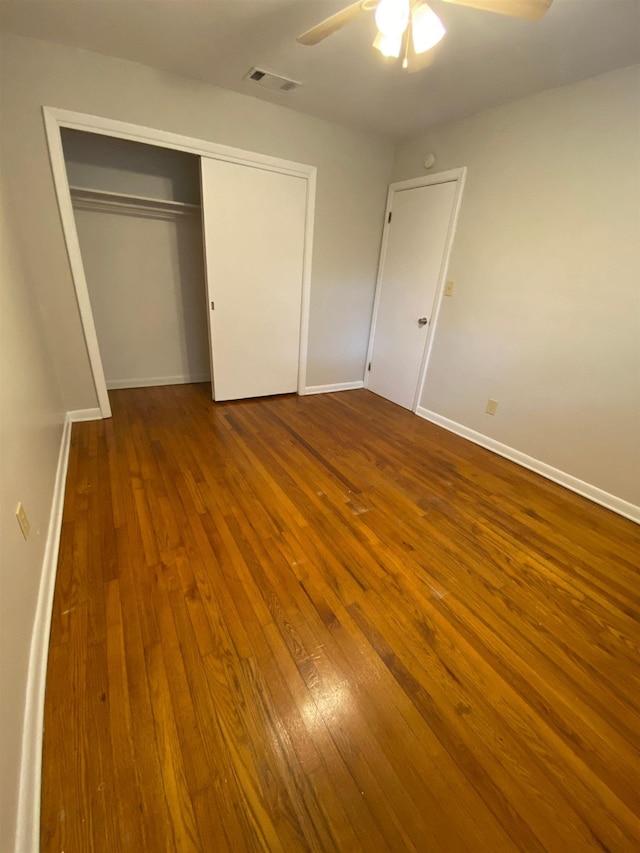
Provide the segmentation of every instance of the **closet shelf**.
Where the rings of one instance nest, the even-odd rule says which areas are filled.
[[[76,187],[69,187],[73,206],[78,209],[107,211],[128,213],[166,218],[172,218],[176,216],[200,215],[200,206],[171,200],[159,199],[120,193]]]

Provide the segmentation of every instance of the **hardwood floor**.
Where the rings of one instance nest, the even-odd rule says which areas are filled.
[[[366,391],[212,404],[206,385],[112,391],[113,420],[74,425],[53,618],[46,699],[41,834],[43,851],[425,851],[636,851],[640,848],[639,527]]]

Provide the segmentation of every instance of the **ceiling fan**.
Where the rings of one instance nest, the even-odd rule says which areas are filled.
[[[419,71],[431,64],[433,56],[431,50],[445,35],[445,28],[437,15],[424,0],[358,0],[310,29],[296,39],[300,44],[313,46],[345,26],[363,14],[374,10],[378,33],[372,45],[385,57],[395,59],[402,57],[402,67],[410,72]],[[553,0],[443,0],[448,3],[530,20],[539,20],[550,7]]]

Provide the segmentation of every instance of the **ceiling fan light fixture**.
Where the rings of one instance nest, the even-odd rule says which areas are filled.
[[[392,39],[401,38],[408,25],[410,17],[410,0],[380,0],[376,8],[375,15],[376,24],[381,34],[386,37]]]
[[[402,45],[402,34],[397,37],[389,37],[384,35],[379,31],[373,43],[373,47],[377,49],[383,56],[388,57],[397,58],[400,56]]]
[[[426,3],[423,3],[414,10],[411,17],[413,46],[416,54],[420,54],[429,50],[433,47],[444,37],[446,30],[440,19]]]

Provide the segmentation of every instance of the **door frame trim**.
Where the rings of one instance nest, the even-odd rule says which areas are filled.
[[[418,407],[426,379],[427,371],[435,337],[435,333],[439,316],[454,238],[457,226],[462,197],[467,173],[467,166],[407,180],[391,183],[388,190],[384,219],[384,223],[370,333],[365,368],[364,387],[368,388],[370,375],[368,367],[372,357],[381,293],[382,279],[390,230],[389,215],[392,211],[395,192],[444,183],[456,182],[456,187],[443,258],[438,278],[431,317],[425,341],[419,374],[411,410],[415,413]]]
[[[111,417],[111,410],[78,237],[66,170],[61,135],[61,128],[68,128],[167,148],[206,157],[300,177],[306,181],[306,208],[302,282],[301,314],[297,394],[305,394],[308,349],[311,272],[317,167],[195,138],[104,117],[51,107],[43,105],[42,109],[54,185],[68,258],[96,393],[102,418]]]

